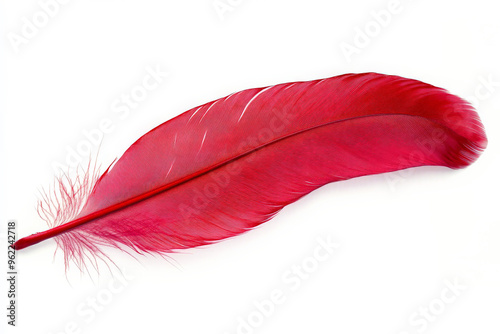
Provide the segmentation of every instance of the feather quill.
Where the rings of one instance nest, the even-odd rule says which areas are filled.
[[[426,165],[462,168],[474,162],[485,148],[487,142],[483,127],[475,110],[465,101],[440,88],[411,79],[374,73],[343,75],[320,80],[289,83],[241,91],[192,109],[158,126],[141,137],[111,166],[100,176],[87,172],[84,177],[68,185],[60,181],[62,200],[55,203],[48,198],[39,205],[39,211],[53,228],[21,239],[14,244],[18,250],[53,237],[64,252],[66,263],[72,259],[81,267],[88,252],[95,257],[105,257],[101,245],[144,253],[162,253],[209,244],[244,232],[270,219],[285,206],[327,183],[367,175]]]

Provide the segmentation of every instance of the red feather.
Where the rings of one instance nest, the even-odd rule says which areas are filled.
[[[16,241],[15,248],[20,249],[54,236],[64,251],[66,261],[73,259],[82,265],[87,251],[98,258],[104,255],[98,246],[129,247],[140,253],[163,253],[212,243],[244,232],[270,219],[286,205],[327,183],[365,175],[382,173],[423,165],[431,165],[461,168],[475,161],[488,142],[477,114],[468,103],[442,89],[414,80],[372,73],[344,75],[321,80],[283,84],[262,88],[245,90],[194,108],[151,130],[134,143],[117,162],[98,178],[89,176],[70,186],[61,181],[62,207],[52,207],[49,199],[38,208],[40,212],[55,228]]]

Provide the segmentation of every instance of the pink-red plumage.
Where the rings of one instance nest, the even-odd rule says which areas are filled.
[[[89,189],[89,180],[83,182],[88,191],[79,191],[80,187],[68,187],[66,205],[72,209],[81,207],[81,211],[70,214],[64,208],[50,218],[62,224],[50,230],[19,240],[15,247],[19,249],[53,236],[64,251],[67,260],[74,259],[81,263],[87,250],[96,255],[102,255],[99,245],[128,246],[139,252],[163,253],[207,244],[242,233],[272,218],[280,209],[321,186],[330,182],[424,165],[431,165],[461,168],[475,161],[486,145],[486,137],[477,114],[468,103],[442,89],[414,80],[372,73],[344,75],[321,80],[283,84],[262,88],[245,90],[192,109],[164,123],[147,133],[138,140]],[[50,208],[42,204],[41,212],[50,212]]]

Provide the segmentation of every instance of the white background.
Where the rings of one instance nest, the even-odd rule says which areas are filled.
[[[101,268],[99,275],[82,274],[73,265],[66,273],[61,252],[52,257],[56,245],[51,239],[18,253],[18,327],[6,326],[5,309],[0,315],[2,332],[15,333],[297,333],[500,333],[500,230],[498,214],[500,120],[500,24],[492,1],[480,0],[472,2],[402,0],[382,27],[372,15],[392,6],[388,0],[367,1],[222,0],[230,8],[219,14],[211,0],[173,1],[67,1],[44,23],[41,2],[1,0],[1,54],[0,65],[1,187],[2,261],[6,262],[5,226],[9,218],[17,220],[19,237],[47,229],[35,210],[38,190],[50,186],[55,178],[54,163],[65,165],[69,152],[89,144],[84,132],[95,131],[106,118],[112,124],[101,145],[98,161],[105,167],[147,130],[195,106],[243,89],[299,80],[311,80],[351,72],[374,71],[414,78],[445,88],[474,102],[485,125],[490,144],[476,164],[458,172],[442,168],[419,168],[409,172],[366,177],[325,186],[284,209],[275,219],[246,234],[205,248],[185,251],[166,260],[152,257],[133,258],[111,250],[109,254],[128,278],[125,285],[116,279],[121,273]],[[141,84],[149,67],[169,73],[126,117],[112,109],[115,102]],[[293,265],[309,264],[319,239],[333,239],[341,245],[296,286],[286,280]],[[285,296],[264,315],[254,303],[265,304],[276,288]],[[347,58],[340,46],[350,44],[358,51]],[[39,27],[26,38],[26,24],[35,20]],[[454,282],[462,286],[456,297],[446,288]],[[370,29],[369,41],[360,41],[359,30]],[[4,278],[0,290],[2,310],[7,290]],[[98,311],[93,311],[89,303],[96,298]],[[429,317],[420,315],[429,308]],[[94,155],[98,146],[91,144]]]

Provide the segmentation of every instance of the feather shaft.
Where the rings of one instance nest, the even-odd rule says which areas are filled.
[[[64,251],[66,261],[73,259],[82,266],[86,250],[95,256],[103,255],[98,246],[128,247],[140,253],[162,253],[209,244],[244,232],[272,218],[280,209],[321,186],[331,182],[425,165],[461,168],[474,162],[487,145],[483,127],[475,110],[466,102],[442,89],[414,80],[372,73],[346,75],[306,82],[297,82],[241,91],[192,109],[154,128],[134,143],[117,162],[98,178],[82,178],[93,182],[86,196],[63,188],[64,201],[47,200],[49,208],[42,206],[40,211],[57,223],[54,228],[17,240],[15,249],[22,249],[52,237]]]

